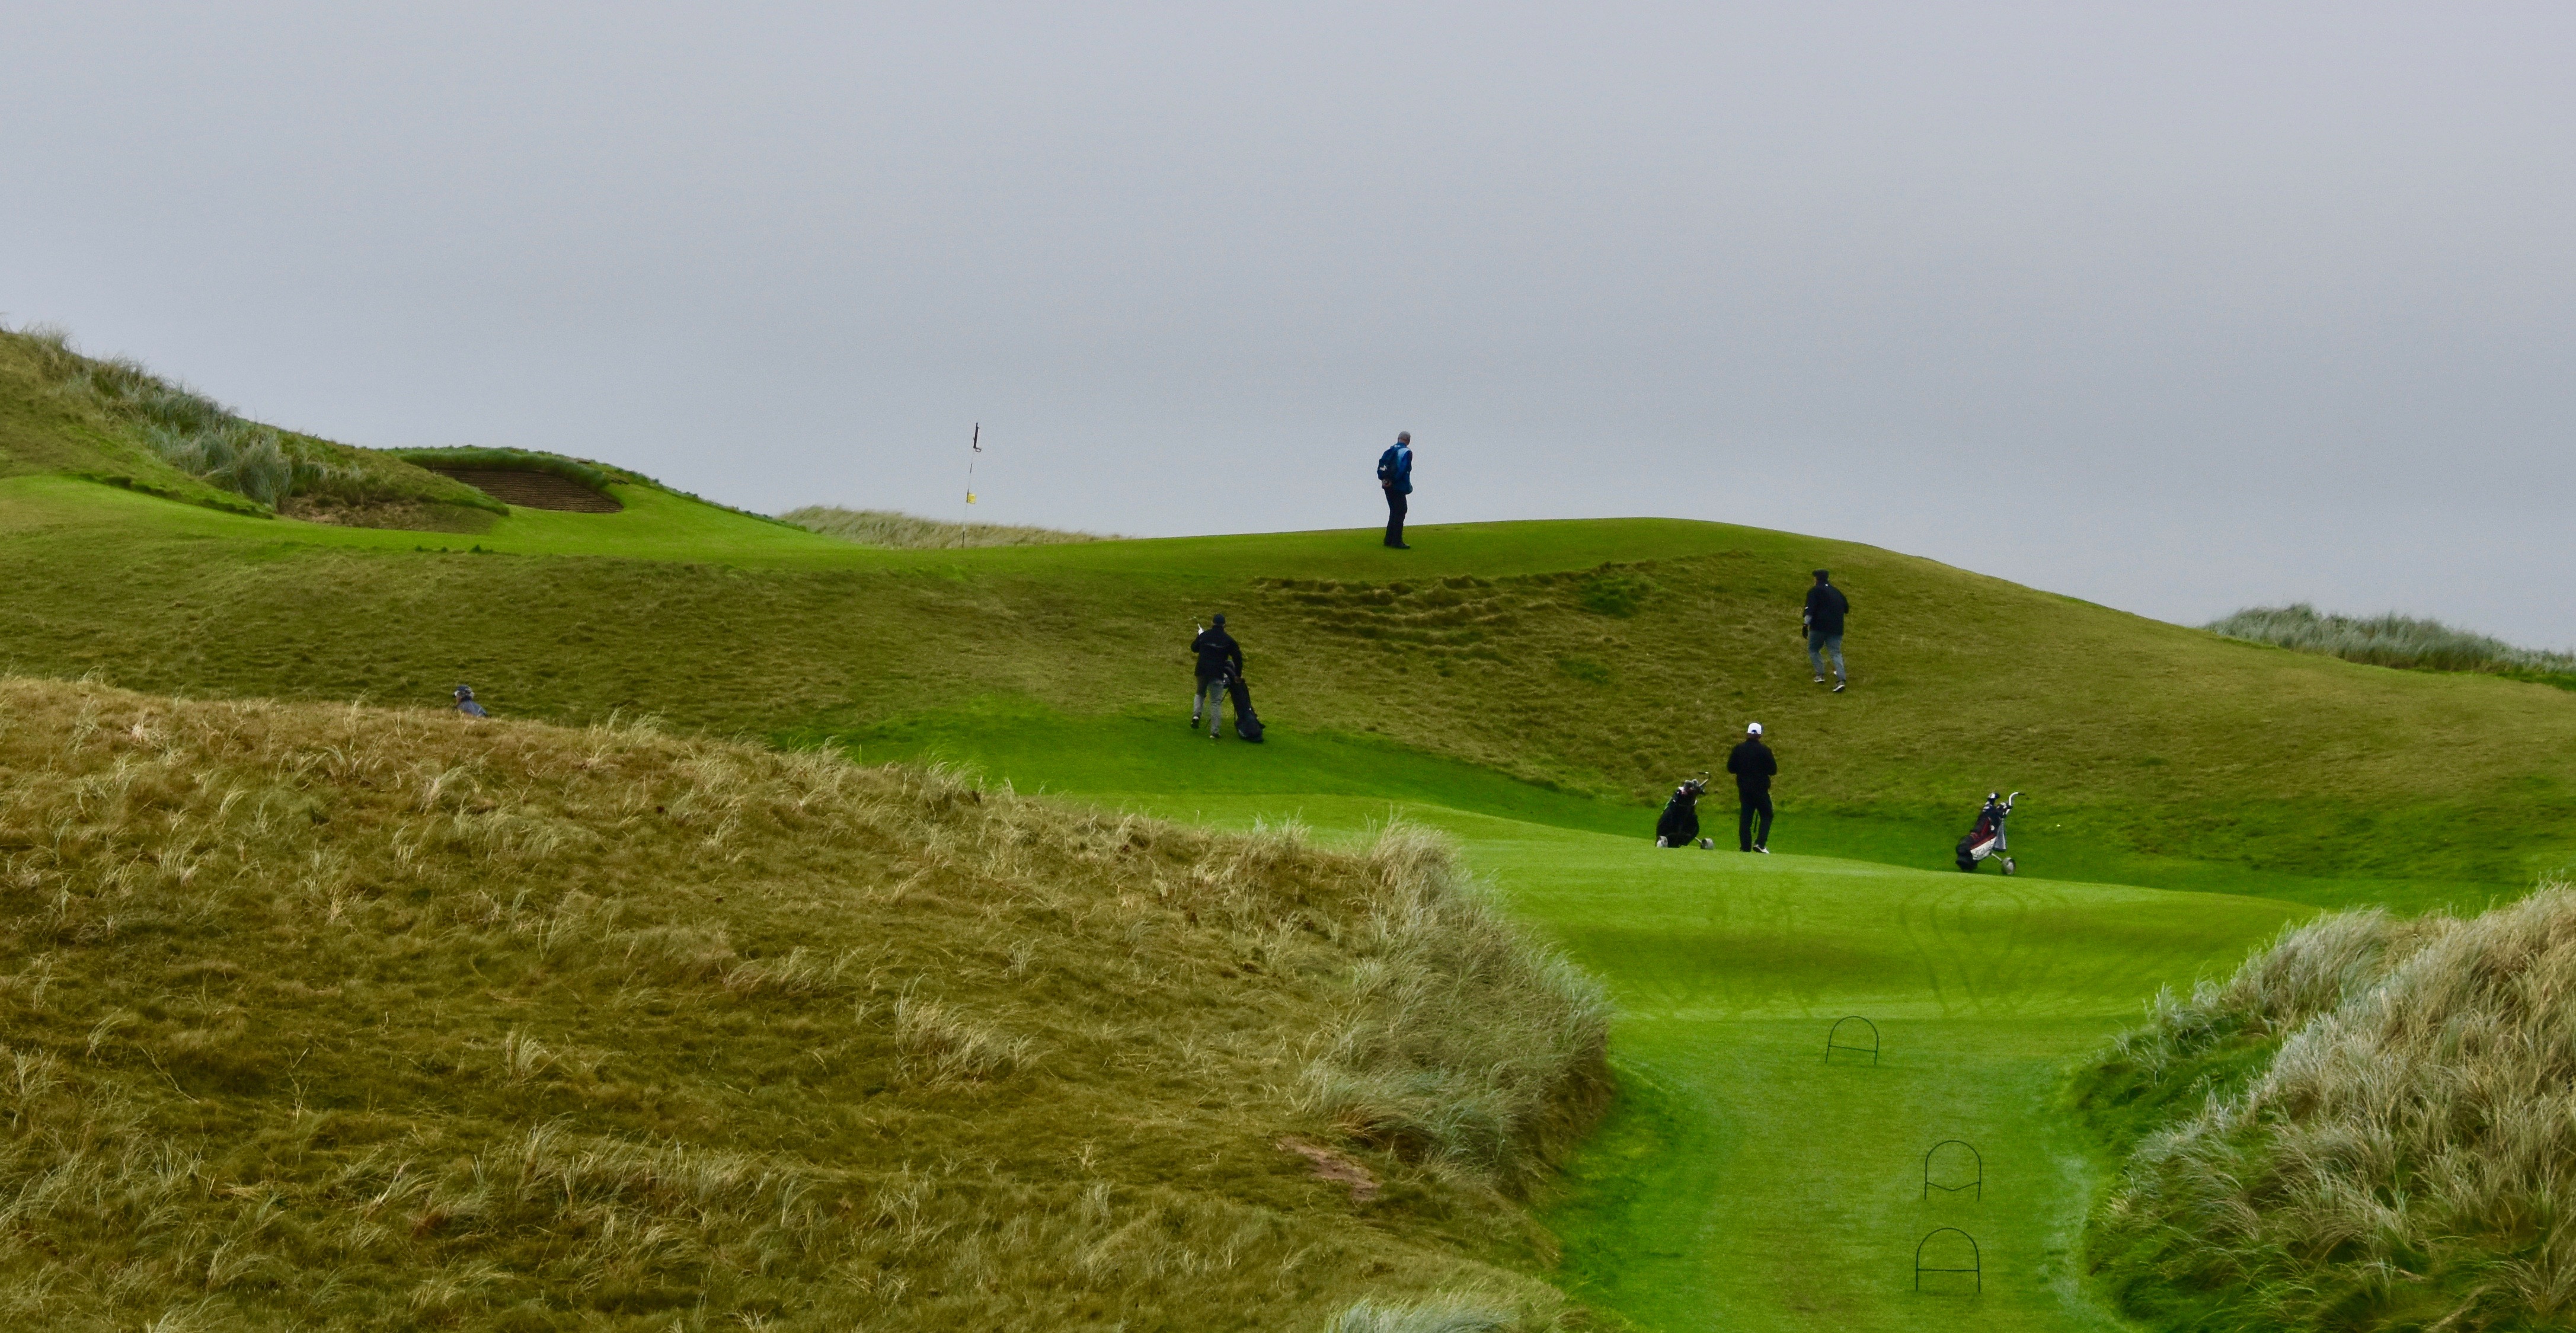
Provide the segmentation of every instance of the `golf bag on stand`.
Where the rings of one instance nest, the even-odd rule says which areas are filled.
[[[1705,791],[1709,775],[1704,773],[1687,780],[1678,786],[1658,820],[1656,846],[1661,847],[1680,848],[1689,846],[1699,838],[1699,826],[1695,803]]]

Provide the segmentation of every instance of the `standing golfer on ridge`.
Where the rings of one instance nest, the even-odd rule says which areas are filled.
[[[1829,570],[1813,570],[1814,583],[1807,593],[1803,620],[1815,683],[1824,683],[1824,658],[1829,653],[1833,663],[1835,682],[1832,692],[1843,692],[1847,683],[1842,647],[1845,618],[1849,611],[1849,603],[1843,593],[1829,583]]]
[[[1404,540],[1403,529],[1408,507],[1407,498],[1412,491],[1411,473],[1413,456],[1409,432],[1399,432],[1396,442],[1383,453],[1377,465],[1377,474],[1386,496],[1389,515],[1383,545],[1395,549],[1411,549]]]
[[[1735,776],[1739,795],[1739,850],[1767,854],[1767,840],[1774,818],[1769,794],[1770,780],[1778,771],[1775,758],[1762,741],[1763,727],[1758,721],[1749,724],[1745,740],[1732,749],[1725,769]],[[1759,833],[1753,830],[1757,812],[1759,816]]]

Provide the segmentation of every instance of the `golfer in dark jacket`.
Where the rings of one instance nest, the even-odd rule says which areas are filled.
[[[1399,432],[1396,443],[1385,451],[1378,463],[1377,474],[1386,496],[1389,514],[1383,545],[1396,549],[1410,549],[1404,539],[1403,528],[1409,505],[1407,497],[1412,493],[1411,471],[1413,458],[1409,432]]]
[[[1739,795],[1739,842],[1741,851],[1767,853],[1767,840],[1773,821],[1773,810],[1769,793],[1771,779],[1778,771],[1775,758],[1762,741],[1763,729],[1759,722],[1749,724],[1746,739],[1732,750],[1725,769],[1735,776]],[[1757,811],[1759,816],[1759,833],[1753,831]]]
[[[1849,611],[1848,600],[1841,591],[1829,583],[1829,571],[1820,569],[1813,572],[1815,583],[1808,592],[1803,616],[1815,683],[1823,683],[1825,679],[1825,657],[1830,654],[1835,678],[1833,692],[1842,692],[1847,684],[1842,647],[1845,619]]]
[[[470,686],[460,684],[454,692],[455,701],[454,710],[470,717],[483,718],[489,716],[488,712],[475,698]]]
[[[1192,729],[1198,725],[1202,711],[1206,714],[1212,740],[1219,738],[1222,713],[1228,694],[1228,683],[1243,670],[1243,658],[1239,645],[1225,630],[1226,617],[1220,613],[1213,616],[1211,626],[1200,632],[1191,645],[1196,661],[1197,692],[1194,697]]]

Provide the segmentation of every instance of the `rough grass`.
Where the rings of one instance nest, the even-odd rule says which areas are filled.
[[[1104,539],[1094,534],[1026,526],[947,522],[890,511],[856,510],[826,506],[807,506],[780,515],[783,520],[822,534],[872,546],[907,549],[947,549],[977,547],[1040,545],[1099,541]]]
[[[37,328],[20,331],[0,330],[0,349],[10,366],[144,448],[179,473],[272,511],[299,497],[320,506],[375,508],[391,505],[443,505],[505,512],[480,493],[380,453],[357,449],[248,420],[197,391],[157,375],[133,360],[92,358],[77,352],[61,329]]]
[[[1291,826],[1228,837],[1069,811],[925,769],[875,769],[614,725],[578,730],[345,706],[183,702],[93,686],[0,677],[0,1308],[16,1326],[635,1328],[1319,1328],[1363,1299],[1403,1305],[1471,1289],[1545,1322],[1555,1298],[1507,1268],[1545,1261],[1550,1242],[1513,1200],[1601,1101],[1603,1018],[1591,987],[1498,924],[1434,842],[1395,828],[1363,856],[1318,852]],[[1336,1143],[1384,1185],[1364,1204],[1278,1142]]]
[[[419,466],[540,472],[564,478],[589,489],[604,492],[611,482],[632,482],[640,479],[622,470],[568,456],[523,449],[469,446],[385,450],[388,454]]]
[[[2399,668],[2576,677],[2576,654],[2527,649],[2434,620],[2390,613],[2369,618],[2319,612],[2310,604],[2298,603],[2283,607],[2246,608],[2205,627],[2211,631],[2233,637],[2369,664]]]
[[[2576,1116],[2568,1112],[2576,1065],[2568,1018],[2576,1009],[2576,892],[2556,882],[2523,901],[2465,920],[2439,915],[2404,922],[2374,911],[2329,917],[2292,931],[2225,982],[2160,1000],[2150,1026],[2121,1040],[2079,1083],[2081,1101],[2132,1144],[2121,1180],[2092,1222],[2093,1265],[2133,1314],[2170,1324],[2211,1330],[2563,1329],[2576,1313]]]

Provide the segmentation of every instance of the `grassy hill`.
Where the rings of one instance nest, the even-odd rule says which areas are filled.
[[[628,485],[620,515],[515,512],[465,539],[256,519],[170,504],[56,475],[0,479],[0,547],[20,576],[0,611],[8,667],[171,692],[434,704],[462,679],[508,714],[572,723],[646,711],[679,727],[747,737],[843,737],[865,746],[1004,704],[1080,720],[1183,717],[1191,621],[1222,607],[1245,641],[1265,714],[1289,731],[1379,737],[1409,750],[1628,805],[1654,801],[1678,775],[1715,764],[1749,718],[1772,727],[1784,767],[1785,836],[1807,847],[1933,864],[1985,789],[2027,789],[2040,868],[2092,878],[2218,888],[2244,868],[2313,879],[2320,903],[2512,893],[2576,851],[2560,812],[2576,787],[2576,694],[2495,678],[2388,670],[2224,640],[1870,548],[1721,525],[1651,521],[1435,526],[1410,554],[1330,533],[931,551],[871,550]],[[1854,596],[1852,692],[1832,698],[1808,684],[1793,611],[1808,568],[1831,565]]]
[[[821,1145],[795,1170],[872,1170],[904,1144],[915,1174],[1010,1180],[959,1220],[1006,1233],[968,1250],[1050,1273],[1097,1306],[977,1306],[947,1270],[901,1269],[903,1297],[967,1324],[996,1312],[1137,1306],[1130,1327],[1190,1327],[1199,1310],[1265,1309],[1264,1323],[1314,1327],[1342,1301],[1464,1285],[1545,1310],[1528,1273],[1643,1328],[1917,1329],[1956,1319],[1958,1306],[1912,1300],[1902,1258],[1925,1226],[1968,1222],[1992,1248],[1980,1322],[2000,1330],[2118,1326],[2088,1294],[2077,1255],[2080,1225],[2112,1164],[2055,1101],[2060,1075],[2159,989],[2228,970],[2308,904],[2382,903],[2408,909],[2525,894],[2539,875],[2576,857],[2576,693],[2492,676],[2388,670],[2146,620],[1869,546],[1665,519],[1418,528],[1413,552],[1388,552],[1367,531],[946,547],[866,546],[695,501],[626,474],[601,482],[625,508],[611,515],[509,510],[475,519],[470,534],[312,523],[97,484],[67,459],[87,420],[0,375],[0,549],[18,576],[0,599],[0,668],[165,695],[302,701],[420,744],[453,721],[429,712],[466,681],[513,724],[488,735],[631,738],[626,719],[669,753],[732,756],[704,773],[844,771],[778,750],[964,761],[992,792],[1045,790],[1069,802],[1005,802],[1073,847],[1134,815],[1235,828],[1245,841],[1163,829],[1168,868],[1153,895],[1084,860],[1047,862],[1097,905],[1008,935],[1025,902],[975,876],[943,899],[982,942],[920,962],[984,990],[936,999],[1031,1049],[1084,1052],[1092,1106],[1150,1091],[1170,1120],[1280,1134],[1284,1104],[1304,1141],[1371,1163],[1398,1212],[1371,1215],[1392,1250],[1331,1250],[1361,1279],[1259,1296],[1199,1258],[1087,1270],[1082,1247],[1046,1250],[1064,1191],[1085,1180],[1058,1158],[1000,1157],[983,1118],[1013,1112],[989,1079],[907,1137]],[[1124,1050],[1233,1053],[1190,1082],[1113,1052],[1109,1029],[1139,1001],[1090,995],[1071,1029],[1012,1007],[1011,950],[1063,927],[1066,975],[1131,976],[1140,950],[1197,937],[1144,927],[1162,885],[1273,844],[1284,819],[1359,863],[1308,850],[1290,859],[1361,894],[1375,829],[1392,812],[1448,830],[1521,921],[1545,933],[1609,987],[1621,1095],[1602,1135],[1533,1224],[1510,1193],[1557,1142],[1433,1138],[1311,1096],[1245,1100],[1283,1076],[1257,1067],[1242,1035],[1323,1021],[1281,998],[1264,1018],[1167,1019],[1123,1030]],[[1652,805],[1684,773],[1714,766],[1751,718],[1776,740],[1783,819],[1770,858],[1658,852],[1645,846]],[[532,1035],[542,1054],[620,1049],[625,1028],[529,1028],[487,980],[503,926],[437,917],[438,939],[476,942],[463,971],[429,949],[370,965],[439,1006],[474,1005],[449,1044],[502,1060]],[[829,945],[825,875],[859,851],[780,817],[778,858],[743,872],[724,909],[774,891],[786,918],[762,918],[761,960],[906,946],[915,915],[876,918],[876,934]],[[1192,622],[1224,609],[1248,653],[1271,742],[1213,744],[1182,729]],[[485,1274],[493,1295],[403,1307],[469,1324],[578,1281],[555,1252],[498,1222],[458,1270]],[[772,1317],[754,1282],[715,1261],[745,1253],[735,1233],[710,1233],[620,1271],[663,1294],[730,1292],[746,1322]],[[1795,631],[1807,570],[1829,566],[1853,599],[1850,694],[1810,683]],[[2011,882],[1947,871],[1947,853],[1991,787],[2026,791],[2014,844],[2025,874]],[[1989,1155],[1997,1208],[1953,1213],[1915,1191],[1914,1159],[1942,1137],[1969,1137]],[[725,873],[688,839],[640,845],[631,914]],[[1886,1047],[1866,1071],[1815,1059],[1825,1026],[1847,1013],[1877,1021]],[[753,992],[797,1023],[892,1001],[879,991]],[[451,1259],[421,1250],[367,1271],[367,1312]],[[750,1039],[638,1028],[635,1059]],[[1322,926],[1319,972],[1292,980],[1381,975]],[[354,738],[295,749],[274,772],[341,781],[330,757]],[[498,1179],[498,1149],[444,1155],[441,1182]],[[331,955],[275,955],[280,975],[325,990]],[[814,1121],[854,1090],[816,1084],[778,1114]],[[593,991],[655,954],[583,955]],[[1016,853],[993,838],[927,837],[937,856]],[[1146,1155],[1120,1180],[1167,1186],[1189,1163]],[[529,1317],[646,1318],[632,1307],[534,1307]],[[193,1098],[208,1091],[152,1047],[165,1087]],[[698,1147],[753,1104],[710,1102]],[[1263,1169],[1320,1189],[1270,1139]],[[773,1075],[804,1047],[744,1048]],[[1206,1197],[1240,1201],[1250,1187],[1221,1169]],[[500,1125],[509,1098],[450,1114]],[[340,1290],[276,1289],[275,1310]],[[1461,1010],[1427,1016],[1474,1046]],[[1191,956],[1240,972],[1239,947]]]
[[[1599,1110],[1602,1023],[1589,985],[1497,924],[1420,832],[1384,831],[1361,856],[1314,851],[1289,830],[1216,837],[1134,818],[1095,818],[929,774],[615,728],[576,730],[337,706],[180,702],[92,686],[0,678],[1,949],[0,1306],[19,1327],[924,1328],[1316,1328],[1351,1302],[1461,1294],[1543,1315],[1557,1300],[1524,1276],[1546,1242],[1513,1202]]]

